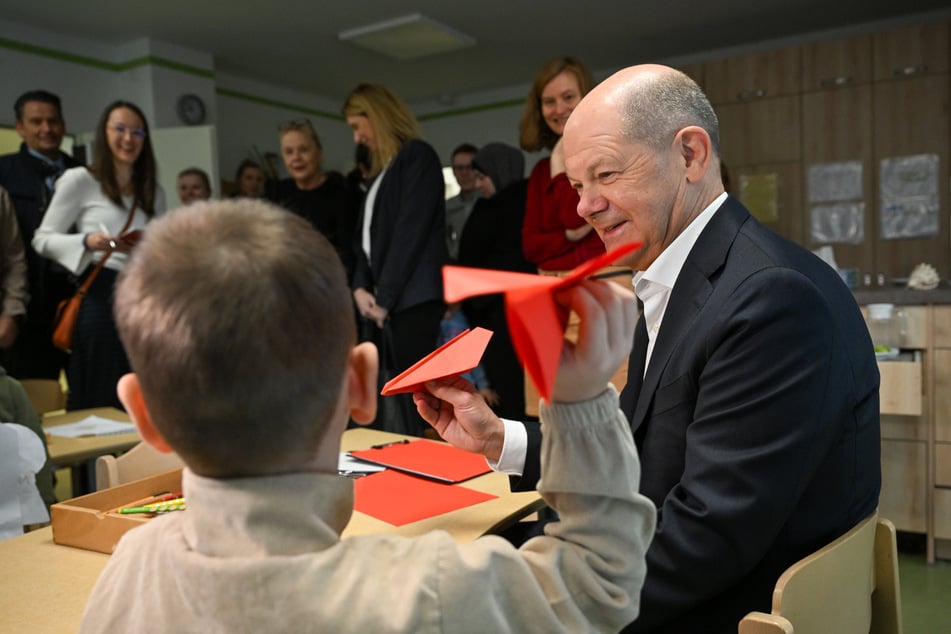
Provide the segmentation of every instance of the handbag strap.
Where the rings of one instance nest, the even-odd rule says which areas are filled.
[[[108,259],[115,250],[110,248],[99,261],[84,281],[78,290],[76,294],[84,295],[100,272]],[[123,235],[131,224],[138,202],[134,200],[131,207],[125,223],[119,233],[119,237]]]

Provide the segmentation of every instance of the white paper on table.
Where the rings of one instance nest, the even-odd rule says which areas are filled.
[[[22,534],[24,525],[48,521],[49,515],[37,488],[35,477],[46,461],[46,453],[42,442],[35,432],[24,426],[12,423],[0,423],[0,539]]]
[[[347,452],[340,452],[338,460],[338,473],[343,474],[362,474],[378,472],[385,470],[385,466],[369,463],[350,456]]]
[[[48,434],[63,437],[75,438],[87,436],[114,435],[118,434],[131,433],[136,431],[134,424],[91,415],[78,422],[51,426],[44,429]]]

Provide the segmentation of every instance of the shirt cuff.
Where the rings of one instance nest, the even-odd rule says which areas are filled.
[[[502,452],[497,462],[486,459],[490,468],[494,471],[509,475],[521,476],[524,469],[528,443],[526,430],[523,423],[502,418],[504,429],[504,436]]]

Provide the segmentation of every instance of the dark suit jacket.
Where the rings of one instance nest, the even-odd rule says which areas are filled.
[[[835,271],[810,253],[766,229],[736,200],[729,197],[702,232],[675,283],[638,399],[625,390],[620,401],[631,421],[642,465],[641,489],[659,508],[656,534],[647,552],[648,573],[641,600],[641,616],[625,632],[735,632],[739,619],[751,610],[769,611],[771,591],[780,573],[792,563],[841,534],[876,508],[880,489],[879,380],[873,346],[856,302]],[[537,430],[530,428],[529,465],[517,485],[523,489],[537,481]]]
[[[31,300],[30,313],[38,310],[44,315],[53,311],[60,300],[72,294],[74,289],[68,278],[67,270],[36,253],[31,244],[35,232],[41,222],[51,196],[47,191],[45,181],[49,172],[45,163],[29,153],[25,143],[21,143],[20,151],[0,157],[0,185],[9,192],[16,214],[20,233],[26,249]],[[64,152],[63,159],[65,169],[77,166],[77,162]]]
[[[355,234],[357,259],[352,288],[364,288],[374,293],[377,303],[393,314],[410,307],[433,300],[442,301],[441,267],[448,262],[448,252],[445,241],[445,189],[440,161],[433,147],[420,140],[412,140],[406,143],[387,168],[376,196],[370,230],[371,254],[369,263],[360,243],[362,238],[363,210]]]

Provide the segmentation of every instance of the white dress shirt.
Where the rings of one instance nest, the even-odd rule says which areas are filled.
[[[655,342],[675,283],[691,250],[702,231],[727,197],[725,191],[705,208],[655,260],[646,270],[635,272],[632,281],[636,296],[643,302],[646,325],[649,339],[645,367],[645,373],[650,361]],[[504,427],[503,449],[498,462],[486,460],[493,470],[510,475],[521,475],[524,468],[528,442],[524,423],[503,419]]]

